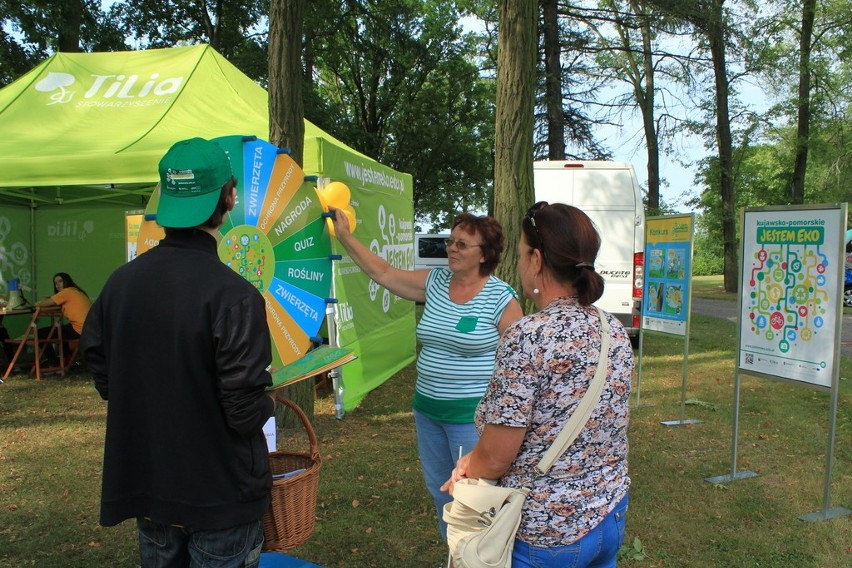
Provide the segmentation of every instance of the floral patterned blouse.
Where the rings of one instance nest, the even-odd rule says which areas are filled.
[[[507,329],[497,351],[495,371],[489,386],[477,408],[475,419],[480,434],[486,423],[526,428],[527,432],[518,454],[499,484],[508,487],[529,487],[531,491],[527,497],[517,538],[537,547],[564,546],[577,541],[599,524],[626,495],[630,484],[627,468],[629,400],[634,361],[629,338],[618,320],[607,313],[611,331],[607,379],[601,398],[584,429],[546,475],[537,478],[536,466],[582,398],[595,372],[600,353],[600,320],[595,307],[582,307],[575,297],[560,297],[539,312],[522,318]]]

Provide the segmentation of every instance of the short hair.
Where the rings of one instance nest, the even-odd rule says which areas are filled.
[[[559,203],[549,204],[542,202],[535,205],[523,218],[521,227],[527,243],[530,247],[541,251],[543,265],[558,282],[570,284],[577,291],[580,304],[585,306],[590,305],[602,296],[604,288],[604,279],[593,267],[602,242],[597,230],[591,219],[581,210],[573,206]]]
[[[464,231],[470,234],[479,233],[482,239],[481,252],[485,259],[479,269],[480,275],[484,276],[492,274],[499,263],[504,247],[504,236],[502,227],[498,221],[489,215],[477,216],[466,212],[458,215],[453,222],[452,228],[460,227]]]
[[[201,226],[212,229],[216,229],[223,224],[225,215],[228,213],[227,200],[233,189],[237,186],[237,182],[236,178],[232,176],[223,186],[216,207],[211,215]]]
[[[228,213],[227,204],[227,199],[237,184],[237,179],[233,177],[223,185],[216,207],[210,217],[203,223],[197,227],[188,227],[184,228],[170,227],[164,227],[164,231],[166,235],[176,235],[182,233],[192,232],[199,228],[204,228],[217,229],[224,223],[224,216]]]

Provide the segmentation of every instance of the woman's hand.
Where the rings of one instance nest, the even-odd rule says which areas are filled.
[[[332,221],[335,228],[335,234],[339,240],[351,235],[351,227],[348,218],[341,209],[330,205],[328,208],[331,213],[333,213]]]
[[[470,454],[468,454],[463,456],[457,461],[456,466],[453,470],[450,478],[439,488],[443,492],[448,492],[452,496],[455,483],[461,479],[467,478],[467,471],[470,460]]]

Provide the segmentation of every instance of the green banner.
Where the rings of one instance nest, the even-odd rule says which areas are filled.
[[[0,216],[0,298],[8,299],[9,293],[9,281],[16,277],[24,288],[24,297],[32,302],[34,292],[26,290],[34,287],[34,282],[31,243],[30,212],[29,208],[9,207],[4,206]],[[16,337],[23,332],[28,320],[23,318],[7,317],[3,323],[12,337]]]
[[[35,218],[34,234],[35,238],[36,275],[35,286],[36,300],[53,294],[52,276],[58,272],[65,272],[71,275],[75,282],[94,299],[114,269],[124,263],[126,257],[125,212],[122,208],[90,206],[84,207],[70,206],[40,210]]]
[[[341,368],[345,388],[344,408],[348,411],[354,408],[368,393],[411,362],[415,356],[415,326],[414,303],[400,298],[372,282],[346,254],[342,246],[335,240],[332,246],[344,258],[335,263],[334,281],[336,304],[337,339],[340,346],[353,349],[359,357]],[[328,143],[317,144],[320,160],[313,166],[322,170],[324,178],[348,184],[352,194],[352,204],[356,214],[355,236],[373,251],[397,268],[413,269],[413,197],[411,175],[400,173]],[[311,162],[306,155],[306,164]]]

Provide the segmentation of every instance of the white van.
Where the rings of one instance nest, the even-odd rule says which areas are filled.
[[[448,258],[445,240],[451,236],[447,233],[445,234],[415,234],[414,247],[414,270],[419,269],[448,266]]]
[[[639,334],[644,271],[644,208],[641,191],[631,164],[627,163],[599,161],[540,161],[534,163],[534,184],[536,201],[559,202],[572,205],[584,211],[596,225],[601,238],[601,247],[595,263],[595,270],[604,277],[605,284],[604,295],[595,304],[616,316],[624,325],[635,345]]]

